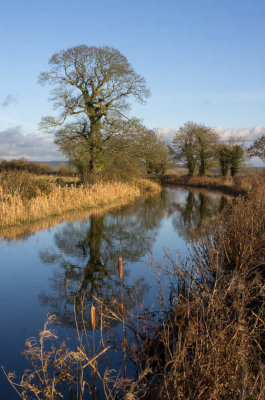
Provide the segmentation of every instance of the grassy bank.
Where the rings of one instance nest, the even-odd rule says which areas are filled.
[[[238,195],[243,194],[252,190],[256,187],[263,184],[265,179],[262,175],[255,173],[243,173],[245,174],[240,174],[234,177],[230,177],[225,179],[220,176],[216,176],[212,175],[208,176],[198,176],[190,177],[187,175],[179,175],[173,174],[161,176],[160,183],[167,185],[183,186],[201,188],[205,188],[211,190],[218,190],[228,194],[234,195]]]
[[[69,212],[109,205],[119,200],[124,199],[129,201],[139,196],[143,191],[160,191],[159,185],[144,179],[140,179],[129,183],[117,182],[107,182],[99,183],[89,186],[78,185],[73,181],[66,181],[61,178],[57,179],[38,177],[28,173],[9,172],[0,175],[0,228],[27,223],[53,216],[60,215]]]

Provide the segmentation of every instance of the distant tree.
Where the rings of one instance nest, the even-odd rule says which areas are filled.
[[[227,177],[230,169],[231,175],[231,176],[235,176],[238,172],[240,166],[242,162],[244,154],[244,150],[241,145],[229,144],[220,144],[217,151],[217,155],[219,162],[222,176]]]
[[[172,145],[173,151],[176,159],[181,161],[188,169],[189,175],[191,176],[195,174],[196,169],[198,169],[199,175],[205,175],[207,171],[213,164],[216,153],[216,145],[218,141],[218,135],[214,131],[214,130],[202,124],[198,124],[191,122],[187,122],[184,126],[180,128],[175,134]]]
[[[57,170],[57,174],[63,176],[72,176],[74,175],[74,171],[72,167],[70,167],[72,166],[66,163],[60,163]]]
[[[230,152],[231,156],[230,160],[230,166],[231,176],[235,176],[238,172],[240,166],[242,162],[244,154],[244,149],[239,145],[233,145],[231,148]]]
[[[248,148],[247,151],[250,157],[259,157],[264,163],[265,161],[265,135],[262,135],[262,136],[254,141],[253,145]]]
[[[49,61],[50,71],[41,74],[39,82],[43,84],[47,83],[54,86],[51,99],[55,108],[60,111],[58,118],[49,116],[42,119],[41,126],[45,129],[56,133],[56,141],[64,147],[65,154],[69,151],[72,139],[74,144],[78,143],[79,151],[82,156],[82,168],[86,167],[92,175],[100,169],[104,150],[104,143],[111,137],[106,134],[105,126],[109,124],[114,117],[125,118],[130,106],[127,100],[132,97],[139,102],[143,102],[149,95],[149,91],[146,86],[144,78],[136,73],[126,59],[118,50],[108,47],[89,47],[85,45],[80,45],[54,54]],[[77,122],[76,117],[81,117]],[[65,141],[68,136],[69,141]],[[86,157],[86,164],[84,158]]]
[[[217,154],[220,166],[222,176],[225,177],[227,177],[230,169],[231,155],[230,150],[230,146],[226,144],[220,144],[218,148]]]
[[[44,174],[52,174],[52,168],[48,165],[37,162],[28,161],[28,160],[24,158],[19,158],[21,159],[4,160],[0,160],[0,171],[10,171],[14,170],[21,171],[25,171],[39,175]]]

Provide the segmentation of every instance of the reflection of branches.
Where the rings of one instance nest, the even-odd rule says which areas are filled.
[[[205,223],[210,217],[214,215],[227,204],[227,200],[223,195],[213,194],[197,193],[190,191],[187,196],[185,202],[181,203],[174,203],[173,208],[175,212],[173,218],[173,225],[175,230],[177,230],[179,235],[183,237],[189,241],[191,233],[200,233]]]
[[[160,221],[165,213],[166,203],[165,193],[155,198],[141,199],[135,204],[118,211],[105,215],[92,215],[88,220],[64,225],[55,233],[54,238],[55,247],[51,250],[41,251],[40,256],[43,262],[60,266],[54,271],[51,283],[53,294],[41,293],[40,300],[42,304],[49,305],[55,310],[59,318],[64,324],[72,326],[72,299],[74,295],[78,304],[84,293],[89,301],[93,295],[109,303],[115,298],[119,300],[120,294],[120,285],[118,281],[117,264],[118,256],[122,254],[125,264],[125,279],[129,272],[126,268],[126,262],[136,261],[148,251],[157,234]],[[133,305],[132,287],[124,284],[124,301],[129,309]],[[142,278],[135,282],[140,296],[149,288]]]

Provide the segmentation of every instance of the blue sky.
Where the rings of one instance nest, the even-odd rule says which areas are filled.
[[[152,94],[145,105],[134,105],[131,114],[141,119],[149,128],[159,128],[166,136],[189,120],[219,128],[219,134],[252,138],[265,131],[265,17],[265,0],[163,0],[103,0],[99,1],[83,0],[70,1],[66,0],[1,0],[0,7],[0,88],[0,157],[26,155],[31,151],[33,156],[45,158],[44,147],[48,158],[57,156],[51,138],[39,136],[38,125],[42,117],[53,112],[48,100],[50,88],[37,85],[39,73],[48,69],[48,61],[54,52],[81,44],[96,46],[106,45],[116,48],[124,54],[137,72],[144,76]]]

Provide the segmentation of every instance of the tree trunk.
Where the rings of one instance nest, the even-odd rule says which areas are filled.
[[[89,173],[94,174],[96,173],[98,169],[97,167],[99,152],[98,146],[99,136],[99,123],[95,122],[92,119],[91,123],[90,134],[90,154],[89,169]]]

